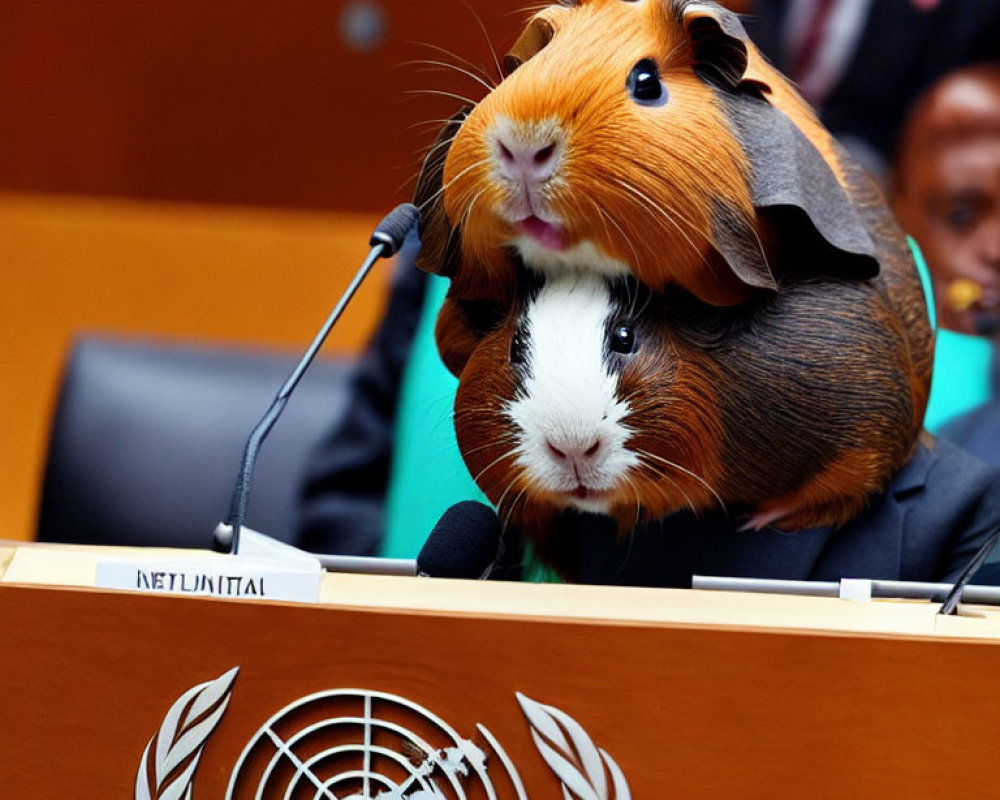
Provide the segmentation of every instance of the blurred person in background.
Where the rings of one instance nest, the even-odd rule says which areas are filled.
[[[1000,465],[1000,360],[996,344],[1000,343],[1000,62],[964,68],[947,76],[920,98],[910,115],[902,133],[893,176],[892,205],[902,225],[920,244],[928,263],[934,285],[939,326],[952,331],[989,339],[993,345],[990,361],[990,398],[986,403],[946,424],[939,433],[985,460]],[[951,364],[939,362],[938,366],[952,379]]]
[[[901,122],[917,98],[943,75],[963,65],[996,58],[1000,42],[1000,2],[977,0],[748,0],[739,4],[747,14],[743,22],[752,39],[773,64],[795,81],[804,98],[815,107],[824,124],[884,187]]]

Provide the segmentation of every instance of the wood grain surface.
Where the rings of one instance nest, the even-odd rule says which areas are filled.
[[[993,742],[1000,706],[994,687],[1000,660],[998,641],[868,635],[711,624],[640,623],[439,611],[222,601],[0,584],[0,613],[7,622],[0,668],[1,783],[9,797],[130,797],[142,751],[181,692],[239,665],[229,708],[209,740],[194,779],[195,796],[221,798],[245,742],[275,713],[304,694],[351,687],[399,694],[433,711],[470,739],[481,722],[494,733],[516,762],[532,798],[560,797],[558,786],[534,747],[514,696],[517,691],[569,713],[622,766],[635,798],[853,798],[991,796],[997,786]],[[692,593],[664,594],[664,604],[693,601]]]

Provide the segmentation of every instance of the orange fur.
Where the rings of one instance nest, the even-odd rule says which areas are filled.
[[[837,527],[844,525],[862,511],[873,494],[884,490],[892,464],[888,464],[884,453],[873,448],[845,452],[801,488],[790,495],[767,502],[759,510],[765,514],[772,511],[780,515],[772,525],[782,530],[795,531],[830,525]]]
[[[452,225],[462,225],[463,270],[454,278],[456,294],[468,297],[491,296],[497,284],[511,280],[507,245],[517,233],[496,211],[507,190],[493,178],[494,154],[488,132],[503,117],[524,128],[553,119],[568,139],[564,167],[548,196],[552,208],[564,220],[568,245],[590,239],[603,254],[628,264],[639,279],[656,289],[675,282],[715,305],[741,301],[747,292],[710,254],[712,242],[712,202],[720,199],[749,219],[753,217],[745,156],[727,126],[713,93],[692,71],[692,48],[685,32],[666,4],[592,0],[572,9],[554,8],[542,13],[555,31],[551,42],[482,101],[468,117],[451,146],[444,168],[444,206]],[[671,99],[660,108],[638,107],[622,88],[632,64],[652,55],[662,61],[662,77]],[[587,97],[581,98],[579,86],[591,88]]]

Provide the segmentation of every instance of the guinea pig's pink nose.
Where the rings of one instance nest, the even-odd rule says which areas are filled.
[[[569,463],[582,466],[594,460],[601,451],[601,440],[598,436],[592,441],[581,442],[568,439],[557,439],[547,438],[546,443],[549,453],[556,461]]]
[[[542,142],[528,141],[515,141],[510,137],[499,137],[497,140],[500,172],[505,177],[519,182],[532,183],[539,183],[549,178],[554,174],[557,160],[557,141],[551,140]]]

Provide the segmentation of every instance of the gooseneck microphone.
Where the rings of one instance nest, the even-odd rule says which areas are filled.
[[[303,356],[279,390],[272,403],[251,433],[245,446],[230,505],[227,525],[233,530],[229,552],[235,554],[239,552],[240,531],[245,521],[248,499],[257,457],[262,444],[285,408],[289,397],[312,362],[333,327],[378,258],[393,256],[419,219],[419,211],[413,204],[405,203],[398,206],[382,219],[370,239],[371,251]]]

